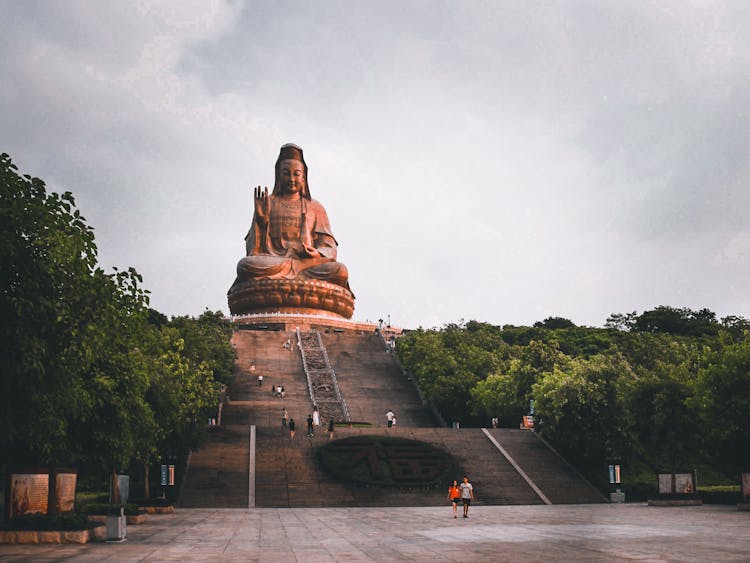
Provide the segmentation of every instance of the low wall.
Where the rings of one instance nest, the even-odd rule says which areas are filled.
[[[0,531],[0,544],[63,544],[67,543],[80,544],[84,544],[93,541],[106,541],[106,526],[102,525],[94,528],[85,530],[53,531],[17,530],[4,531]]]

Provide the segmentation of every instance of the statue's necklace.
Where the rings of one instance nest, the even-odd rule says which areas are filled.
[[[290,209],[293,209],[297,207],[301,208],[301,198],[296,199],[292,200],[288,200],[288,201],[283,198],[279,198],[279,201],[283,207]]]

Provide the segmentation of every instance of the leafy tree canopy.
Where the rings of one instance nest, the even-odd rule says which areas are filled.
[[[592,468],[594,481],[606,459],[628,459],[635,465],[657,469],[673,469],[708,460],[731,471],[750,466],[750,458],[742,452],[750,452],[750,399],[745,400],[750,384],[750,329],[745,318],[731,315],[718,322],[714,313],[707,309],[660,307],[640,314],[610,315],[605,328],[580,327],[551,319],[531,327],[505,325],[500,327],[474,321],[410,333],[397,340],[397,352],[406,369],[413,374],[427,397],[447,420],[460,419],[467,425],[487,426],[491,417],[499,416],[501,426],[516,427],[529,409],[529,400],[535,400],[536,430],[570,458]]]
[[[42,180],[19,174],[7,153],[0,155],[0,379],[0,466],[75,464],[113,469],[124,468],[135,460],[145,463],[166,449],[176,451],[196,444],[206,415],[217,407],[220,383],[231,379],[234,356],[230,343],[231,326],[221,313],[207,311],[197,319],[179,317],[170,321],[164,315],[148,307],[148,292],[142,286],[142,277],[132,268],[105,273],[98,265],[93,229],[87,225],[69,191],[61,195],[48,191]]]
[[[570,320],[566,318],[560,317],[549,317],[541,321],[534,323],[534,327],[551,329],[572,328],[577,326]]]

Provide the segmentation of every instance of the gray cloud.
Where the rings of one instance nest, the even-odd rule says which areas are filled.
[[[357,296],[357,319],[376,319],[390,313],[397,324],[431,326],[469,317],[496,323],[530,323],[553,314],[587,324],[602,324],[609,313],[667,305],[713,308],[719,314],[750,315],[744,284],[750,273],[750,232],[743,219],[750,204],[747,123],[750,12],[743,2],[520,3],[516,2],[215,2],[188,3],[46,2],[5,3],[0,30],[0,79],[13,87],[0,89],[0,143],[24,171],[44,178],[54,189],[73,190],[84,215],[95,228],[103,264],[137,267],[153,295],[153,305],[167,314],[199,314],[205,307],[226,310],[225,297],[251,216],[250,188],[273,183],[273,164],[280,144],[293,140],[305,148],[313,196],[325,203]]]

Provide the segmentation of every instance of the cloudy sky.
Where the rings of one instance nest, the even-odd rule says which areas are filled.
[[[469,318],[497,324],[529,324],[550,316],[564,316],[581,325],[602,326],[609,314],[671,305],[750,317],[750,5],[747,1],[426,1],[414,0],[270,1],[0,1],[0,151],[8,152],[22,172],[43,178],[53,191],[72,191],[87,222],[94,227],[102,266],[135,267],[152,293],[152,306],[168,315],[199,314],[206,309],[228,311],[226,296],[252,215],[252,186],[273,184],[273,166],[281,144],[292,141],[304,147],[312,195],[326,206],[356,298],[355,320],[390,318],[395,325],[432,327]]]

